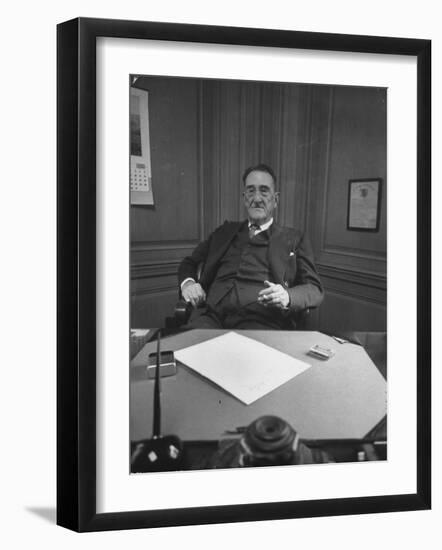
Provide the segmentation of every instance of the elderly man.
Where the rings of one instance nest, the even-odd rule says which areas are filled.
[[[302,231],[277,225],[272,218],[279,201],[279,194],[276,190],[276,178],[272,169],[266,165],[261,164],[247,169],[243,176],[243,197],[249,220],[242,222],[226,222],[212,233],[207,240],[199,244],[192,254],[184,259],[180,265],[178,275],[182,297],[194,307],[186,328],[278,329],[293,327],[296,313],[307,308],[319,306],[323,298],[323,289],[316,270],[310,245]],[[197,282],[197,270],[202,265],[200,280]]]

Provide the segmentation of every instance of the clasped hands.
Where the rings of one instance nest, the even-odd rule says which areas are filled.
[[[290,300],[289,295],[286,289],[280,284],[276,284],[266,280],[264,283],[266,287],[258,293],[258,303],[259,303],[265,306],[270,306],[275,307],[279,309],[285,309],[289,306]]]
[[[204,290],[200,284],[192,280],[190,280],[184,284],[181,291],[183,297],[186,302],[190,302],[193,307],[197,307],[205,302],[206,298],[206,294]]]
[[[266,287],[259,292],[257,301],[264,306],[268,306],[275,307],[279,309],[286,309],[288,306],[290,301],[288,292],[282,285],[273,283],[269,281],[264,281]],[[185,301],[191,303],[194,308],[204,303],[206,299],[206,293],[199,283],[193,281],[189,281],[182,287],[182,295]]]

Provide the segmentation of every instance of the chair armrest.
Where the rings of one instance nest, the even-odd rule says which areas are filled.
[[[180,299],[175,306],[174,315],[177,322],[178,326],[185,324],[188,320],[190,316],[192,310],[192,306],[190,302],[186,302],[184,299]]]
[[[294,326],[295,330],[305,330],[306,328],[307,321],[311,311],[311,308],[307,308],[296,312],[292,319]]]

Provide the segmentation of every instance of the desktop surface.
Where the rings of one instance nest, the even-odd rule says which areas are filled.
[[[260,416],[267,415],[279,416],[291,424],[301,438],[314,439],[362,438],[385,417],[387,410],[387,387],[385,379],[381,372],[385,367],[385,333],[358,333],[363,343],[369,343],[372,357],[380,361],[377,367],[362,346],[351,342],[340,343],[330,336],[317,332],[255,331],[237,331],[250,339],[250,345],[257,341],[310,364],[310,368],[251,404],[246,405],[188,367],[178,362],[176,376],[161,378],[162,434],[175,434],[185,441],[219,440],[227,432],[241,426],[246,426]],[[147,371],[148,354],[156,351],[156,341],[151,341],[144,346],[131,362],[130,373],[130,441],[138,441],[152,436],[153,401],[154,380],[148,378]],[[200,329],[176,334],[162,339],[161,348],[175,351],[216,337],[229,331]],[[335,356],[326,361],[307,355],[308,350],[315,345],[330,347],[335,351]]]

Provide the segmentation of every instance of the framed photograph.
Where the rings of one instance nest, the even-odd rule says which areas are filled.
[[[350,180],[348,186],[348,198],[347,229],[351,230],[368,231],[378,231],[380,220],[381,196],[382,181],[379,177],[378,179],[370,179]]]
[[[430,507],[430,242],[430,41],[422,40],[79,18],[58,25],[58,245],[57,524],[78,531],[90,531],[426,509]],[[302,266],[312,265],[308,283],[321,290],[321,307],[310,307],[303,332],[280,326],[275,330],[177,328],[178,302],[186,282],[183,269],[225,221],[236,230],[232,258],[258,235],[248,280],[258,273],[269,278],[260,299],[278,290],[274,307],[284,307],[283,318],[288,321],[297,304]],[[236,379],[230,368],[239,356],[243,365],[253,349],[256,379]],[[285,252],[279,280],[270,258],[277,248]],[[404,282],[401,242],[409,242],[409,274]],[[256,216],[264,222],[251,234],[245,222]],[[270,449],[275,433],[288,444]],[[274,245],[279,234],[289,235],[288,244]],[[401,195],[401,204],[387,200],[387,180],[390,196]],[[403,294],[406,286],[408,316],[403,317]],[[377,177],[363,182],[354,178],[367,173]],[[203,267],[200,284],[207,289]],[[193,353],[203,349],[204,362]]]

